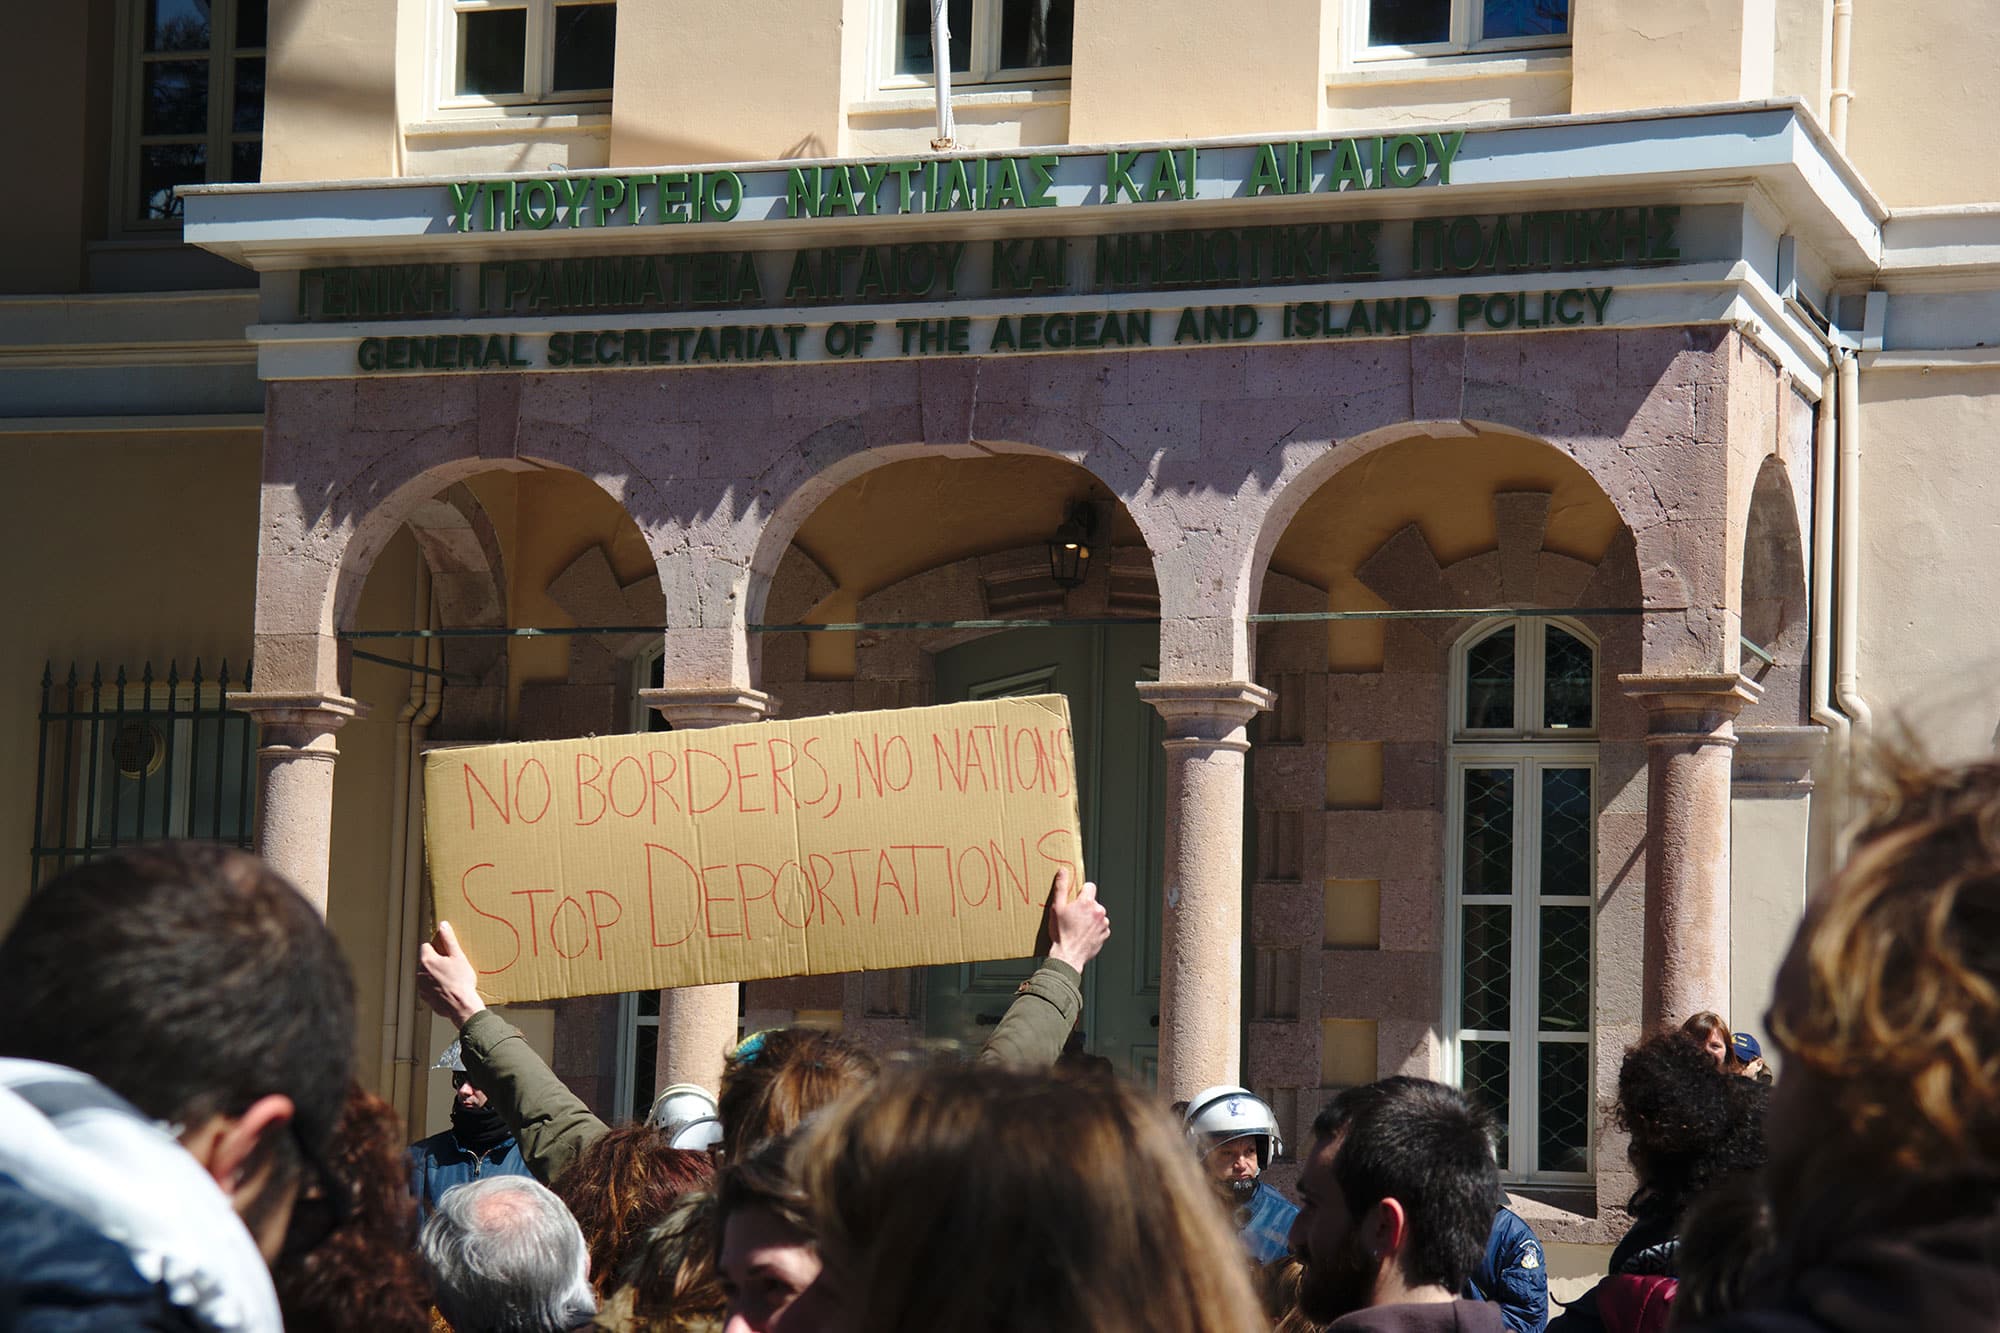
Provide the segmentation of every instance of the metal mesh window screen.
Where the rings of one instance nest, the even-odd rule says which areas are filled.
[[[70,867],[117,848],[165,838],[193,838],[249,848],[253,835],[255,722],[226,706],[226,693],[250,686],[249,671],[233,678],[227,662],[211,677],[198,659],[186,676],[172,660],[161,673],[148,661],[135,673],[120,666],[108,677],[95,665],[86,678],[74,663],[60,679],[49,665],[42,676],[31,885],[37,889]]]

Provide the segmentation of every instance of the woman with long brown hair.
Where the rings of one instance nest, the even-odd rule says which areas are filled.
[[[1880,762],[1881,789],[1844,868],[1811,902],[1779,974],[1767,1025],[1783,1066],[1770,1109],[1769,1188],[1774,1254],[1759,1272],[1748,1310],[1701,1327],[1738,1333],[1863,1333],[1895,1329],[2000,1329],[2000,761],[1945,769],[1902,755]]]
[[[832,1108],[806,1130],[794,1154],[795,1176],[810,1207],[827,1282],[841,1308],[837,1328],[895,1333],[944,1328],[969,1333],[1033,1329],[1051,1333],[1233,1333],[1265,1327],[1239,1247],[1167,1114],[1131,1088],[982,1067],[901,1072]]]

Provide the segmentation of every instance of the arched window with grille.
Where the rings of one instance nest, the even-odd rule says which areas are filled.
[[[1498,1161],[1512,1181],[1576,1181],[1592,1170],[1592,995],[1595,846],[1597,642],[1572,621],[1529,616],[1479,625],[1455,646],[1452,663],[1447,880],[1445,1023],[1450,1065],[1461,1085],[1493,1113],[1502,1129]]]

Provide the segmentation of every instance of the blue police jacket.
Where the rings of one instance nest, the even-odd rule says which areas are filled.
[[[1238,1216],[1243,1219],[1240,1235],[1254,1261],[1260,1266],[1287,1254],[1289,1247],[1288,1235],[1293,1220],[1299,1209],[1276,1190],[1260,1180],[1250,1202],[1238,1211]]]
[[[1496,1212],[1483,1259],[1467,1283],[1463,1296],[1497,1304],[1511,1333],[1542,1333],[1548,1322],[1547,1270],[1541,1243],[1526,1222],[1504,1206]]]

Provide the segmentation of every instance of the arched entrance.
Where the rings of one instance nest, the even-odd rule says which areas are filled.
[[[1600,1164],[1595,1156],[1598,1048],[1618,1049],[1639,1023],[1638,971],[1614,962],[1642,937],[1645,714],[1617,685],[1642,662],[1641,592],[1632,536],[1600,484],[1566,452],[1517,432],[1463,427],[1385,441],[1324,481],[1303,503],[1273,547],[1260,611],[1347,613],[1357,618],[1262,623],[1257,634],[1260,670],[1281,701],[1251,753],[1259,796],[1259,894],[1272,901],[1253,912],[1251,1070],[1281,1078],[1293,1060],[1261,1047],[1258,1019],[1318,1016],[1317,1086],[1303,1095],[1403,1072],[1464,1085],[1502,1125],[1501,1161],[1509,1181],[1554,1186],[1588,1184]],[[1274,925],[1287,919],[1310,931],[1301,946]],[[1264,779],[1263,769],[1283,767],[1284,783]]]
[[[1134,684],[1158,676],[1158,597],[1146,548],[1124,507],[1086,469],[1043,453],[1015,452],[886,461],[833,489],[802,518],[769,587],[765,624],[862,624],[859,630],[763,634],[761,687],[776,697],[785,716],[1039,693],[1067,695],[1075,738],[1087,866],[1115,923],[1112,942],[1084,979],[1083,1046],[1132,1078],[1150,1079],[1156,1071],[1160,968],[1159,867],[1163,795],[1157,714],[1140,700]],[[746,1022],[760,1025],[807,1016],[888,1046],[916,1040],[977,1045],[1028,972],[1027,959],[906,971],[747,984]],[[1048,543],[1067,522],[1088,528],[1090,557],[1078,583],[1067,588],[1053,576]]]

